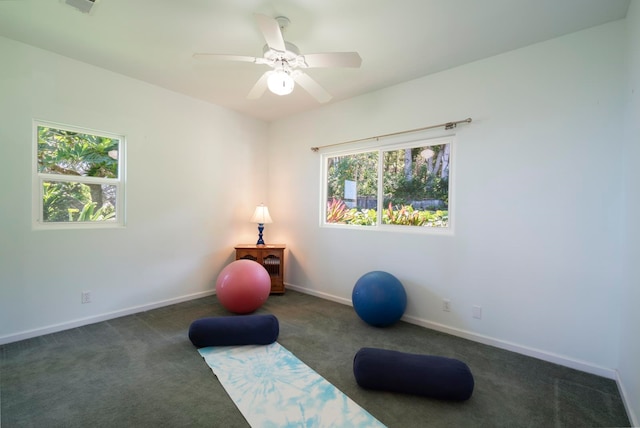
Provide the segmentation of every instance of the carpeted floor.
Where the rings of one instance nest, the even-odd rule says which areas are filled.
[[[280,321],[279,343],[389,427],[579,427],[630,426],[614,381],[444,334],[401,322],[384,329],[369,326],[361,321],[350,307],[289,290],[282,296],[272,296],[257,313],[273,313]],[[0,347],[0,419],[2,427],[248,427],[247,423],[187,337],[189,325],[196,318],[229,314],[213,296],[6,345]],[[352,363],[354,354],[363,346],[394,349],[406,352],[440,355],[460,359],[468,364],[475,378],[475,391],[468,402],[445,402],[413,396],[363,390],[354,381]]]

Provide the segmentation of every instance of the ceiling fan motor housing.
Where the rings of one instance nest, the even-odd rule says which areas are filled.
[[[299,50],[295,44],[285,41],[286,51],[282,52],[272,49],[266,44],[263,48],[263,55],[265,59],[276,64],[277,62],[286,61],[289,66],[293,68],[299,66],[297,59],[300,55]]]

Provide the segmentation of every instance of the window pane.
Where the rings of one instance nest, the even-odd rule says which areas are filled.
[[[327,207],[325,219],[327,223],[366,225],[373,225],[377,224],[376,212],[377,202],[378,158],[378,152],[369,152],[350,155],[327,158]]]
[[[116,197],[117,187],[113,185],[89,184],[70,182],[64,182],[44,181],[43,186],[43,222],[100,222],[116,220]]]
[[[443,227],[448,227],[450,144],[417,147],[383,152],[383,223],[414,226]]]
[[[54,174],[111,178],[118,178],[119,140],[111,138],[42,126],[37,126],[38,136],[38,172]]]

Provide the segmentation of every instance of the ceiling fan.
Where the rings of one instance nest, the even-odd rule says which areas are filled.
[[[262,75],[247,95],[247,99],[257,99],[261,97],[267,88],[272,92],[278,95],[287,95],[293,91],[295,84],[298,84],[320,103],[328,102],[332,97],[328,92],[307,74],[302,70],[308,68],[350,67],[355,68],[360,67],[362,60],[357,52],[344,52],[301,54],[298,48],[293,44],[284,40],[283,32],[290,23],[288,18],[281,16],[274,18],[261,14],[254,14],[256,21],[266,41],[263,51],[263,57],[206,53],[196,53],[192,56],[197,59],[210,59],[228,61],[249,62],[260,65],[267,65],[272,68]]]

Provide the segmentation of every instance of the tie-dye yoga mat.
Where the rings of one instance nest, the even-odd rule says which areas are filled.
[[[379,421],[330,383],[275,341],[269,345],[210,347],[198,349],[200,353],[248,422],[253,427],[332,427],[385,427]]]

